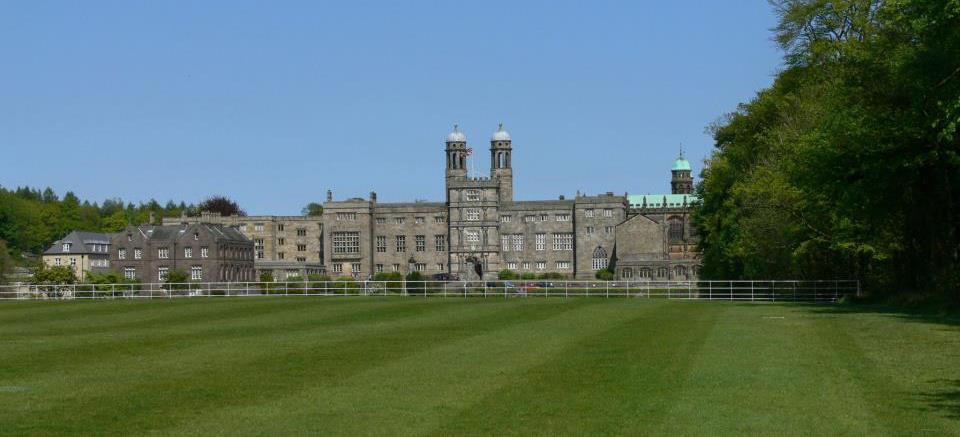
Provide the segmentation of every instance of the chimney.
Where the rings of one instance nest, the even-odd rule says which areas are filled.
[[[333,201],[333,197],[332,190],[327,190],[326,196],[326,200],[327,202],[331,202]]]
[[[375,191],[371,191],[370,194],[370,201],[374,203],[378,202],[377,201],[377,195]]]
[[[180,218],[182,224],[186,224],[188,223],[186,211],[182,209]]]
[[[151,225],[155,223],[155,213],[152,211],[150,211],[149,216],[149,224],[151,224]]]
[[[563,195],[559,195],[559,200],[565,200],[565,196]]]

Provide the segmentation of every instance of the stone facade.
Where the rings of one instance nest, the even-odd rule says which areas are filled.
[[[110,249],[112,234],[78,231],[74,231],[56,241],[42,254],[42,261],[48,266],[68,266],[73,270],[76,277],[79,281],[85,281],[89,272],[100,273],[110,271]]]
[[[191,281],[205,282],[254,281],[254,243],[232,227],[206,223],[183,223],[178,225],[156,226],[152,225],[128,226],[111,240],[110,262],[114,269],[127,279],[145,282],[165,282],[170,271],[181,270],[188,274]]]
[[[672,171],[672,194],[627,195],[606,194],[590,196],[578,193],[574,199],[519,201],[513,200],[512,139],[501,125],[490,140],[490,177],[472,177],[466,173],[471,152],[465,136],[456,126],[446,139],[445,202],[379,203],[374,192],[367,200],[359,197],[335,202],[329,190],[324,204],[322,245],[323,262],[331,276],[369,277],[378,272],[398,271],[404,273],[416,270],[429,277],[453,277],[470,280],[495,278],[499,270],[508,269],[520,273],[559,273],[571,278],[591,279],[598,269],[611,269],[620,279],[695,279],[699,271],[695,234],[690,223],[690,207],[696,198],[692,193],[693,182],[689,165],[681,154]]]

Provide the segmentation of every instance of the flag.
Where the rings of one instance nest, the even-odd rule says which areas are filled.
[[[472,155],[473,151],[473,148],[467,148],[466,151],[466,155],[468,156]]]

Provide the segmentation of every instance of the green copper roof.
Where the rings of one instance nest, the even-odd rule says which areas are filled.
[[[691,171],[691,168],[690,164],[682,155],[676,159],[672,168],[672,170],[682,170]]]
[[[677,208],[687,206],[691,206],[692,203],[699,201],[699,197],[691,194],[645,194],[643,195],[628,195],[628,203],[631,208]]]

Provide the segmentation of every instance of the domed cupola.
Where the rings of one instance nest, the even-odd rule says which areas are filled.
[[[671,170],[672,175],[671,184],[673,194],[693,194],[693,182],[690,163],[685,159],[681,145],[680,154],[675,161]]]
[[[499,123],[498,129],[494,133],[491,138],[491,141],[495,142],[500,141],[511,141],[511,137],[509,133],[504,130],[503,123]]]
[[[446,142],[449,143],[459,142],[466,143],[467,139],[464,133],[459,128],[458,124],[454,124],[453,130],[446,136]]]

